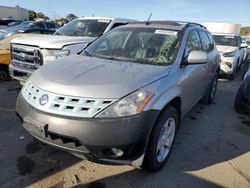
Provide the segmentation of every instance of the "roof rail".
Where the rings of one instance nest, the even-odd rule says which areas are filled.
[[[193,26],[198,26],[202,28],[207,29],[206,27],[200,24],[192,22],[186,22],[186,24],[184,28],[187,28]],[[184,23],[185,23],[185,22],[184,21]]]

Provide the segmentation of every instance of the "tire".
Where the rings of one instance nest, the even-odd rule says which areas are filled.
[[[213,80],[210,84],[209,88],[208,88],[206,93],[201,100],[201,103],[206,104],[211,104],[213,101],[215,97],[217,89],[218,81],[219,72],[218,74],[217,72]]]
[[[244,114],[250,113],[247,110],[246,104],[247,105],[244,101],[244,87],[245,86],[241,85],[236,95],[234,104],[234,108],[236,112]]]
[[[0,81],[3,81],[11,79],[10,78],[10,77],[7,71],[5,70],[0,70]]]
[[[230,74],[228,78],[230,79],[228,80],[234,80],[236,76],[236,70],[237,72],[236,68],[237,69],[236,67],[231,75]]]
[[[240,71],[241,68],[243,63],[243,59],[240,64],[240,61],[238,59],[237,67],[237,71]]]
[[[162,113],[159,117],[153,129],[151,134],[149,143],[147,148],[142,166],[142,170],[143,169],[147,171],[154,172],[159,170],[163,167],[164,167],[167,162],[169,157],[172,150],[179,121],[177,110],[173,107],[172,106],[168,106]]]

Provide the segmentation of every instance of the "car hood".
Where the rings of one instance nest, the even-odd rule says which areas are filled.
[[[35,35],[30,37],[26,37],[18,38],[12,40],[11,43],[23,44],[28,45],[37,46],[41,48],[58,49],[60,49],[67,45],[69,45],[81,43],[87,43],[91,42],[96,38],[92,37],[76,37],[66,36],[48,35],[42,35],[38,34],[40,35]]]
[[[35,72],[30,78],[31,83],[32,83],[39,88],[54,93],[72,96],[95,98],[118,99],[148,84],[168,75],[170,70],[170,66],[159,66],[125,62],[119,61],[108,60],[83,56],[75,55],[73,56],[67,57],[43,66]]]
[[[0,50],[0,56],[3,55],[9,55],[10,53],[10,51],[8,50]]]
[[[216,46],[219,52],[225,53],[226,52],[231,52],[239,49],[237,48],[239,47],[231,46],[217,45]]]

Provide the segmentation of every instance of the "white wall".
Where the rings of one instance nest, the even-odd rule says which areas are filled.
[[[226,23],[214,22],[208,22],[203,24],[210,32],[215,33],[235,33],[239,34],[241,29],[241,25],[239,24]]]
[[[7,19],[22,20],[29,20],[29,15],[28,10],[24,9],[20,7],[10,7],[0,6],[0,19],[7,18]]]

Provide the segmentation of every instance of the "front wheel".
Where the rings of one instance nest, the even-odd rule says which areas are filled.
[[[4,81],[9,79],[10,78],[8,72],[5,70],[0,70],[0,81]]]
[[[143,169],[153,172],[159,170],[166,164],[172,149],[173,144],[175,139],[176,132],[179,121],[177,110],[174,107],[170,106],[162,112],[162,113],[158,119],[152,131],[147,149],[142,166]]]

